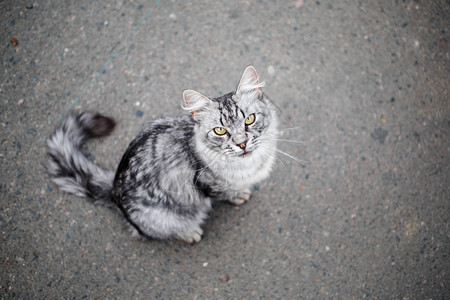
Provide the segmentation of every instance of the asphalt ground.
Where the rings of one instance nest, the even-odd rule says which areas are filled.
[[[449,86],[450,54],[450,1],[265,1],[160,1],[128,0],[96,1],[22,1],[4,0],[0,2],[0,142],[0,235],[0,299],[177,299],[251,298],[272,299],[448,299],[450,294],[450,204],[450,105]],[[267,84],[265,91],[279,109],[281,139],[299,142],[279,142],[279,149],[297,159],[281,154],[271,178],[254,187],[251,201],[240,207],[224,204],[217,205],[204,227],[205,235],[200,243],[192,246],[179,241],[151,241],[132,238],[116,212],[57,190],[46,174],[46,140],[61,119],[68,111],[97,111],[115,118],[119,124],[113,136],[89,143],[82,149],[91,160],[114,170],[131,139],[151,120],[184,113],[180,107],[182,90],[194,89],[214,98],[234,89],[245,66],[253,65]]]

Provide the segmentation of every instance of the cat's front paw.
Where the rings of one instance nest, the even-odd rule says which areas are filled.
[[[245,203],[245,202],[249,200],[251,194],[251,190],[250,189],[246,189],[243,191],[238,195],[229,201],[233,204],[236,205],[241,205]]]
[[[189,244],[198,243],[201,239],[203,234],[203,230],[199,227],[192,232],[192,233],[187,236],[182,238],[182,240]]]

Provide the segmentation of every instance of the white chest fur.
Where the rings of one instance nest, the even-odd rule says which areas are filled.
[[[250,187],[268,177],[274,164],[276,143],[273,141],[265,141],[249,155],[244,157],[224,157],[208,158],[204,159],[209,162],[208,168],[215,174],[224,179],[228,188],[236,191],[240,191]]]

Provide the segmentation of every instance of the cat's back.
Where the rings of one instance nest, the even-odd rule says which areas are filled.
[[[141,142],[145,142],[151,139],[160,143],[162,143],[162,146],[174,145],[182,143],[187,142],[191,139],[194,133],[194,120],[189,116],[185,116],[184,115],[171,118],[167,118],[156,120],[148,124],[144,130],[135,138]]]
[[[157,173],[174,165],[191,160],[191,148],[192,138],[194,134],[194,122],[190,116],[180,116],[173,118],[167,118],[156,120],[148,124],[145,128],[130,144],[123,156],[116,173],[116,179],[126,177],[135,180],[144,179],[146,173],[150,172]]]

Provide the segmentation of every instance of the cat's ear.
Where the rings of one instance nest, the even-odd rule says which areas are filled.
[[[192,90],[185,90],[183,93],[184,105],[182,105],[183,109],[190,111],[191,115],[196,119],[198,113],[202,111],[208,106],[211,101],[209,98],[196,91]]]
[[[241,95],[248,93],[257,97],[257,98],[261,98],[262,94],[262,89],[261,89],[265,84],[265,82],[261,82],[259,81],[259,77],[255,70],[253,66],[248,66],[244,71],[242,75],[238,86],[236,92],[236,94]]]

